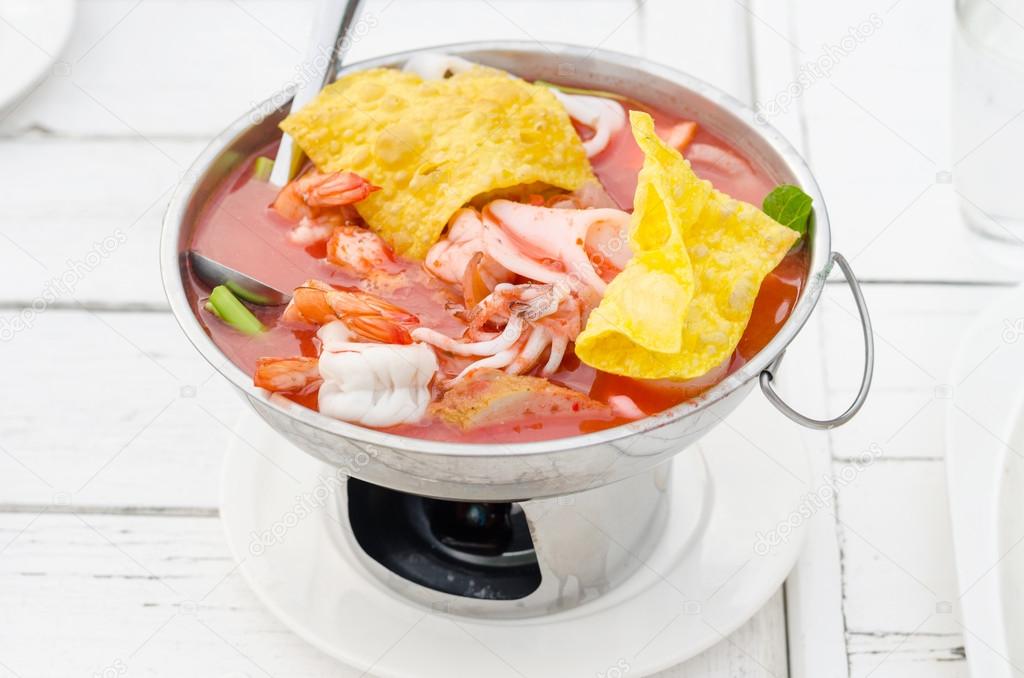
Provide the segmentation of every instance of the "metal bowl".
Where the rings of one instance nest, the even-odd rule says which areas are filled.
[[[829,223],[824,200],[808,167],[791,145],[756,113],[709,84],[665,66],[615,52],[565,45],[542,49],[534,42],[477,42],[408,51],[346,66],[341,73],[375,67],[399,67],[412,55],[427,51],[453,54],[527,78],[617,92],[677,116],[695,120],[763,168],[774,182],[797,184],[813,198],[815,207],[809,231],[809,268],[807,282],[788,320],[767,346],[748,363],[701,396],[648,418],[599,432],[539,442],[499,444],[472,444],[430,441],[389,434],[332,419],[253,387],[252,377],[227,360],[202,327],[186,297],[187,252],[197,219],[218,185],[248,155],[274,141],[280,133],[277,125],[287,112],[291,94],[282,91],[240,118],[209,144],[177,187],[164,218],[161,246],[162,278],[170,306],[183,331],[200,353],[243,393],[252,406],[271,426],[306,452],[363,480],[402,491],[442,498],[491,501],[510,501],[560,495],[591,489],[640,473],[685,450],[730,413],[749,392],[758,378],[765,393],[790,417],[808,426],[827,428],[843,423],[859,409],[871,380],[871,327],[856,284],[844,259],[831,252]],[[792,411],[771,390],[772,374],[787,347],[815,309],[833,262],[840,263],[862,311],[867,361],[861,393],[847,412],[831,421],[814,421]]]

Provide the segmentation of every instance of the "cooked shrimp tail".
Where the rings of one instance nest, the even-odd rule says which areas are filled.
[[[254,385],[272,392],[299,393],[307,393],[319,386],[322,381],[319,372],[316,358],[302,357],[283,358],[273,357],[265,357],[258,359],[254,377]]]
[[[279,193],[272,206],[276,212],[289,221],[298,222],[304,217],[313,218],[324,208],[335,208],[355,204],[381,188],[371,184],[361,176],[352,172],[322,173],[314,169],[288,183]]]
[[[309,207],[337,207],[353,204],[362,200],[381,188],[372,184],[354,172],[338,172],[327,174],[316,172],[311,172],[296,180],[299,193]]]
[[[412,340],[407,327],[416,325],[420,322],[416,316],[393,304],[372,294],[355,290],[339,290],[322,281],[310,280],[294,291],[293,298],[281,317],[288,322],[304,322],[322,326],[339,319],[351,330],[363,338],[374,342],[394,344],[410,344]]]

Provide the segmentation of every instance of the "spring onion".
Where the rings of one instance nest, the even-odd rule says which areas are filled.
[[[271,303],[266,296],[253,291],[234,281],[228,280],[224,285],[239,299],[244,302],[248,302],[257,305],[267,305]]]
[[[266,181],[270,178],[274,165],[274,160],[264,156],[260,156],[256,158],[253,167],[253,177],[261,181]]]
[[[220,285],[213,289],[205,307],[227,324],[244,333],[250,335],[258,334],[264,331],[265,327],[239,299],[226,286]]]

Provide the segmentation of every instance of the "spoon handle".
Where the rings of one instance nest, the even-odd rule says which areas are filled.
[[[298,111],[318,94],[321,89],[332,82],[350,46],[351,40],[348,35],[362,4],[360,0],[321,0],[310,46],[303,63],[289,112]],[[302,151],[296,148],[290,135],[283,134],[269,182],[281,187],[291,180],[301,163]]]

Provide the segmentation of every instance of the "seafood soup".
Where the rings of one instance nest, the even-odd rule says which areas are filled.
[[[405,436],[443,441],[498,443],[552,439],[609,428],[651,415],[700,395],[756,355],[785,323],[805,283],[810,199],[796,186],[774,186],[762,169],[700,125],[617,95],[532,82],[451,56],[421,54],[400,69],[374,69],[347,74],[281,123],[308,160],[283,189],[268,183],[275,147],[268,147],[239,165],[204,207],[191,244],[194,250],[293,295],[287,306],[258,306],[224,286],[210,289],[189,272],[188,298],[208,334],[229,359],[253,377],[255,386],[336,419]]]

